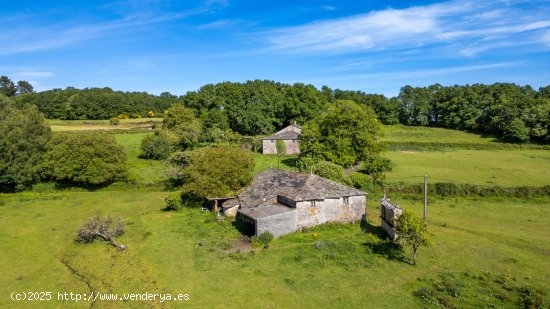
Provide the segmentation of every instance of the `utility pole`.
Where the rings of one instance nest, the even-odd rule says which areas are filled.
[[[424,177],[424,214],[423,218],[424,220],[424,224],[427,224],[427,188],[428,177],[426,174]]]

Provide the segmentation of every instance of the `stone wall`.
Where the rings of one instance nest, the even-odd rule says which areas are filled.
[[[276,144],[276,140],[274,139],[266,139],[262,141],[262,150],[263,154],[277,154]],[[284,154],[298,154],[300,153],[299,146],[299,140],[282,140],[284,143],[286,147],[286,153]]]
[[[298,229],[315,226],[327,222],[353,222],[361,220],[365,214],[366,200],[366,196],[354,196],[348,197],[347,203],[343,200],[346,198],[335,198],[322,200],[310,201],[296,202],[297,218],[297,223]]]
[[[276,237],[294,232],[298,229],[296,222],[296,210],[285,212],[278,214],[262,218],[256,219],[256,236],[260,235],[264,232],[270,232]]]

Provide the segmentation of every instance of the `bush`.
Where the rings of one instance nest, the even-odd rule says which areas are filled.
[[[176,139],[172,133],[166,130],[158,130],[152,135],[148,135],[142,140],[140,148],[141,151],[139,155],[140,158],[161,160],[168,158],[171,152],[173,151]]]
[[[115,126],[119,125],[120,122],[119,118],[114,117],[109,120],[109,124]]]
[[[148,111],[150,112],[147,112],[147,117],[149,118],[153,118],[155,115],[156,114],[152,111]]]
[[[177,210],[181,209],[182,205],[182,202],[181,195],[177,193],[171,193],[165,198],[165,202],[166,206],[165,206],[164,210],[171,211]]]
[[[119,119],[129,119],[129,116],[126,114],[120,114],[116,117]]]
[[[51,143],[51,150],[47,156],[47,166],[51,178],[60,183],[64,183],[87,186],[102,186],[118,180],[123,180],[127,178],[126,154],[123,147],[117,143],[113,136],[95,132],[83,132],[79,133],[64,133],[55,135]]]
[[[261,244],[265,246],[272,242],[274,238],[274,236],[272,233],[268,232],[264,232],[257,236],[257,241]]]
[[[370,181],[371,178],[367,175],[363,173],[357,172],[352,172],[347,175],[349,183],[354,187],[359,189],[363,189],[367,187],[369,185]]]

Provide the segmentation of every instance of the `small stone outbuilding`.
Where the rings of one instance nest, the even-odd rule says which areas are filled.
[[[385,196],[380,200],[381,220],[381,226],[386,232],[392,240],[396,240],[397,236],[394,231],[396,219],[403,213],[403,209],[398,206],[400,205],[395,205],[391,203],[389,199]]]
[[[313,174],[307,174],[278,170],[268,170],[257,175],[250,186],[237,196],[238,203],[237,220],[243,225],[250,235],[258,235],[268,231],[276,237],[296,231],[328,222],[353,222],[360,221],[365,216],[366,204],[366,193],[343,185]],[[236,201],[231,201],[227,206],[234,206]]]
[[[262,139],[262,146],[263,154],[277,154],[276,143],[277,140],[282,140],[285,145],[286,149],[286,154],[300,154],[299,145],[299,139],[302,131],[300,125],[292,124],[268,137]]]

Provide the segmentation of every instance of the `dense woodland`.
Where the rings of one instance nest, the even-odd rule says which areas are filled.
[[[241,83],[226,82],[206,85],[195,91],[191,91],[179,97],[166,92],[158,96],[140,92],[128,92],[114,91],[109,88],[57,89],[34,93],[31,85],[25,81],[13,82],[3,75],[0,86],[1,93],[7,96],[14,96],[18,102],[36,105],[46,118],[63,119],[107,119],[121,115],[137,118],[146,116],[150,110],[159,116],[174,103],[180,103],[193,110],[205,128],[229,129],[242,135],[269,134],[293,122],[303,124],[327,108],[328,104],[337,100],[351,100],[371,107],[383,124],[402,124],[416,126],[432,126],[484,133],[496,136],[507,142],[537,142],[548,143],[550,139],[550,86],[542,87],[538,91],[529,86],[521,86],[506,83],[445,86],[437,84],[426,87],[404,86],[397,97],[388,98],[382,95],[338,89],[333,90],[325,86],[320,90],[311,85],[297,83],[293,85],[264,80],[258,80]]]

